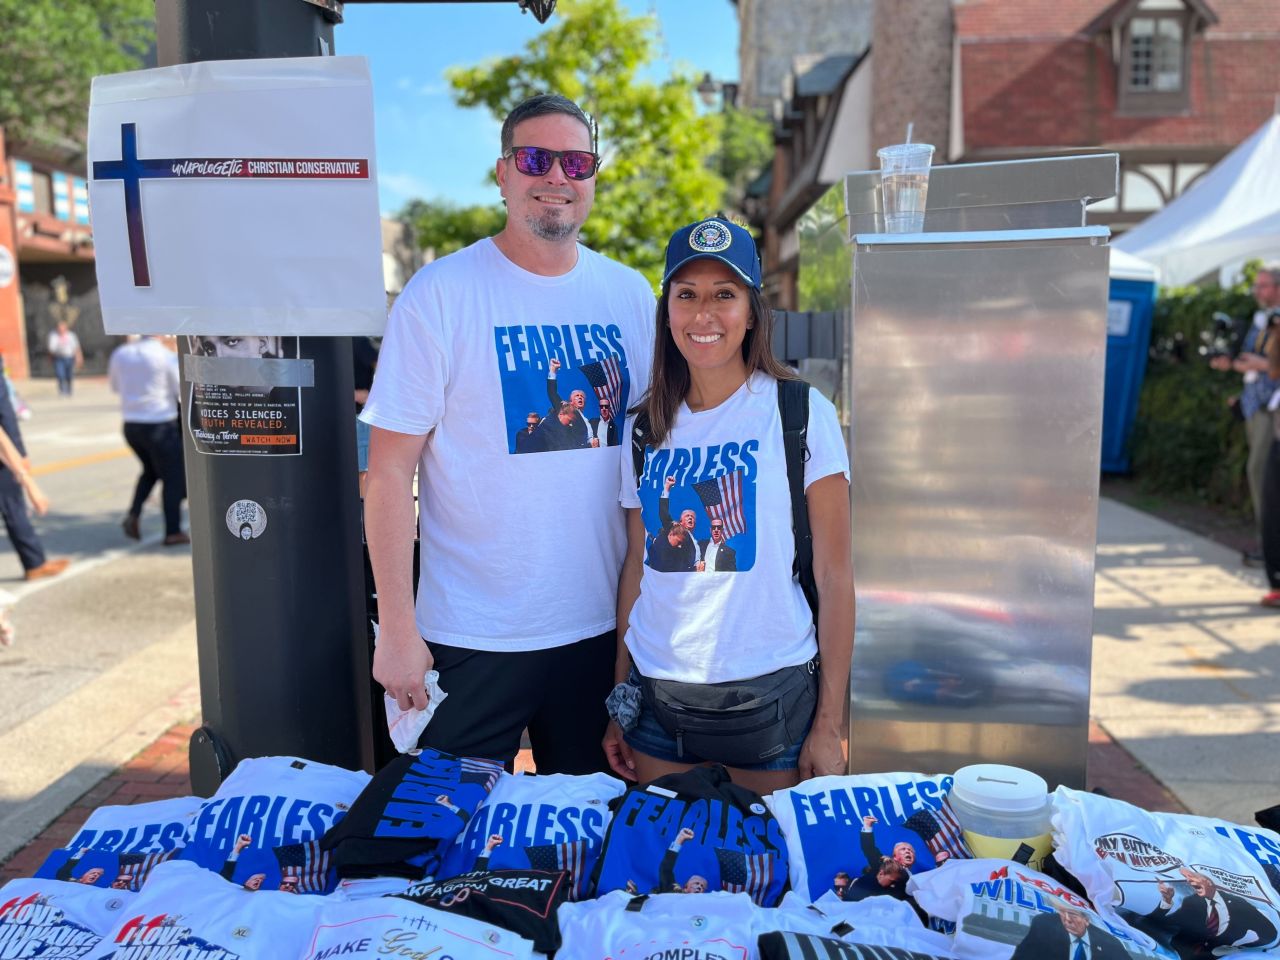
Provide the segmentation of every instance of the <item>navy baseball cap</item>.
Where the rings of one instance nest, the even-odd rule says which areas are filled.
[[[676,231],[669,240],[666,251],[666,266],[662,282],[664,289],[676,272],[687,263],[701,259],[714,259],[726,264],[749,286],[759,289],[762,283],[760,260],[754,240],[749,231],[722,218],[714,217],[695,222]]]

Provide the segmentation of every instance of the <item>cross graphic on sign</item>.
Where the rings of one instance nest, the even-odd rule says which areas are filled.
[[[126,226],[135,286],[150,287],[150,278],[142,216],[141,182],[146,179],[369,179],[369,161],[365,159],[230,158],[189,158],[143,159],[138,156],[136,123],[121,123],[121,160],[94,161],[91,174],[95,181],[121,180],[124,186]]]

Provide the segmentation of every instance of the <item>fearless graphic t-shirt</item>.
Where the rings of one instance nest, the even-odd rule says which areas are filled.
[[[356,902],[328,901],[322,911],[307,948],[301,955],[302,960],[334,960],[351,957],[384,958],[452,958],[456,960],[527,960],[532,956],[533,943],[505,929],[461,915],[432,909],[403,899],[390,897]]]
[[[133,894],[56,880],[23,878],[11,881],[0,888],[0,958],[46,957],[79,960],[89,955],[117,922],[122,912],[135,899]]]
[[[929,914],[956,924],[953,956],[970,960],[1045,960],[1057,957],[1071,960],[1081,944],[1084,958],[1114,960],[1174,959],[1174,954],[1140,932],[1120,923],[1109,922],[1093,910],[1089,902],[1044,874],[1007,860],[981,859],[961,862],[912,878],[910,892]]]
[[[563,276],[545,277],[522,270],[487,239],[422,268],[401,293],[389,319],[374,384],[361,418],[380,429],[427,437],[421,461],[420,515],[422,559],[416,614],[418,628],[429,642],[494,651],[545,649],[602,633],[614,627],[617,577],[625,546],[623,516],[615,500],[622,443],[621,416],[647,386],[653,334],[654,296],[642,275],[580,245],[576,266]]]
[[[447,850],[439,876],[450,877],[473,870],[515,868],[567,871],[570,875],[570,899],[579,899],[586,895],[591,873],[600,851],[610,816],[609,802],[623,793],[627,785],[610,775],[600,773],[582,776],[525,774],[503,777]]]
[[[767,802],[781,824],[790,854],[792,887],[814,901],[830,891],[843,900],[854,901],[877,895],[905,899],[908,879],[949,859],[971,857],[958,824],[945,801],[953,779],[949,776],[926,776],[915,772],[816,777],[794,787],[773,793]]]
[[[273,891],[251,892],[189,862],[172,861],[155,868],[142,891],[128,897],[115,925],[88,956],[89,960],[273,960],[300,956],[314,929],[323,899]]]
[[[183,797],[135,805],[106,806],[95,810],[64,848],[53,850],[35,874],[39,876],[137,892],[151,868],[172,857],[184,846],[186,835],[205,801],[197,797]]]
[[[349,814],[321,841],[342,877],[392,875],[420,879],[428,873],[438,874],[441,854],[457,835],[461,833],[491,789],[505,776],[501,763],[480,758],[460,758],[429,748],[416,753],[397,756],[379,771],[353,804]]]
[[[787,847],[778,821],[770,812],[760,796],[745,787],[732,783],[724,766],[699,766],[685,772],[663,776],[649,784],[632,786],[613,803],[614,814],[596,870],[595,893],[619,890],[634,894],[700,894],[710,891],[744,893],[762,907],[776,904],[786,887],[788,874]]]
[[[1199,818],[1150,813],[1125,802],[1059,786],[1053,795],[1055,859],[1081,882],[1099,912],[1109,923],[1130,925],[1185,958],[1272,949],[1280,945],[1280,899],[1256,853],[1247,850],[1241,838]]]
[[[646,447],[643,472],[637,485],[631,456],[623,458],[621,505],[641,509],[646,533],[645,563],[639,596],[630,613],[626,642],[640,673],[652,678],[704,683],[746,679],[805,662],[818,652],[811,612],[792,570],[795,549],[791,503],[775,379],[756,371],[738,391],[716,408],[695,413],[682,403],[672,430],[660,448]],[[848,457],[834,406],[816,390],[811,389],[807,439],[810,457],[805,464],[805,487],[833,473],[848,476]]]
[[[178,860],[191,861],[251,891],[280,889],[290,893],[326,893],[337,883],[325,852],[319,849],[319,839],[346,814],[370,778],[366,773],[290,757],[243,759],[214,795],[202,805]]]

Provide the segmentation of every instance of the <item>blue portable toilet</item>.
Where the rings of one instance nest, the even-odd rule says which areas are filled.
[[[1129,468],[1128,445],[1134,422],[1147,361],[1158,273],[1154,266],[1112,246],[1110,250],[1110,283],[1107,316],[1107,339],[1101,457],[1102,472],[1125,473]]]

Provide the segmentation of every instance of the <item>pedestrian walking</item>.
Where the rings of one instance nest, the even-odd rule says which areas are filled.
[[[190,537],[181,529],[181,503],[187,497],[179,412],[180,379],[177,355],[154,337],[144,336],[120,346],[110,356],[108,371],[110,388],[121,397],[124,437],[143,467],[128,512],[122,523],[125,536],[135,540],[141,539],[140,519],[143,505],[158,481],[161,485],[165,530],[164,545],[169,546],[190,543]]]
[[[30,498],[32,507],[39,516],[47,512],[48,503],[35,483],[14,408],[6,391],[0,389],[0,428],[6,436],[0,442],[0,513],[12,544],[25,571],[25,579],[29,581],[55,576],[62,573],[70,563],[69,557],[48,558],[28,515],[26,499]]]
[[[70,328],[66,320],[59,320],[54,330],[48,334],[47,349],[52,361],[60,395],[71,396],[74,373],[82,367],[84,362],[83,355],[78,337]]]

